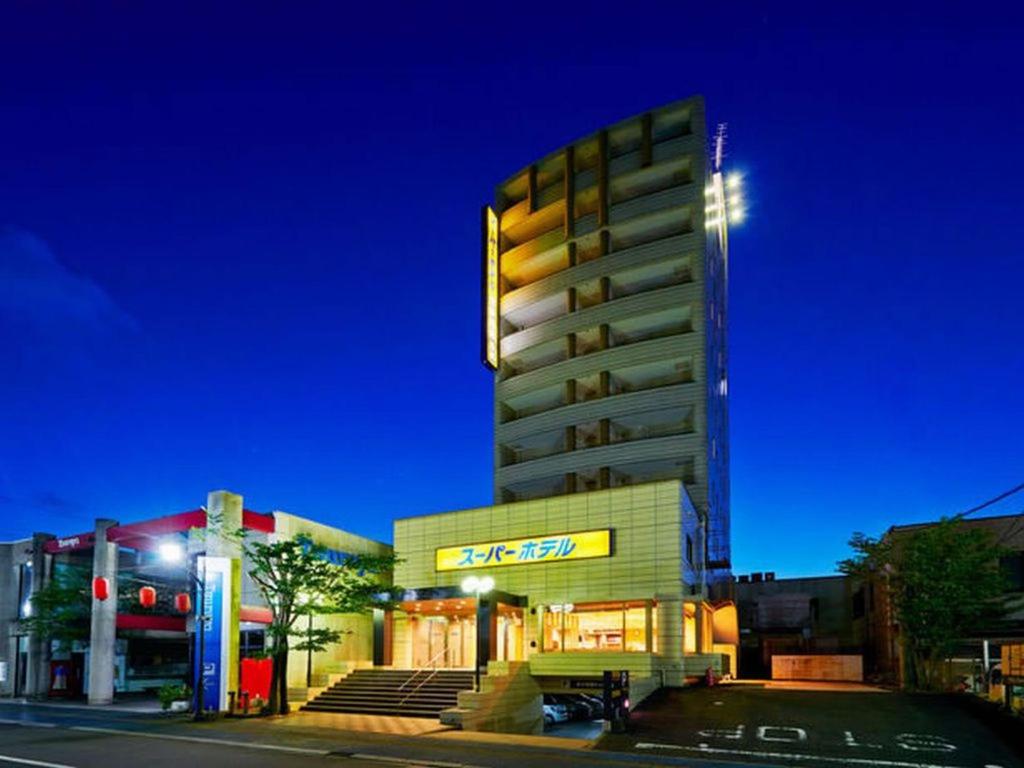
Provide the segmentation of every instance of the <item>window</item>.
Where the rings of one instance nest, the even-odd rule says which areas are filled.
[[[1013,592],[1024,591],[1024,552],[1016,552],[1000,558],[1000,567],[1007,582],[1008,589]]]
[[[865,615],[865,591],[863,586],[853,594],[852,601],[852,610],[854,619],[861,618]]]
[[[647,652],[648,633],[646,604],[642,602],[625,603],[599,603],[575,605],[570,604],[549,606],[544,612],[542,648],[544,652],[611,651]],[[653,652],[656,633],[656,613],[652,609],[650,633]]]
[[[692,565],[694,562],[694,554],[693,541],[690,535],[688,533],[685,540],[686,552],[686,558],[688,562]]]

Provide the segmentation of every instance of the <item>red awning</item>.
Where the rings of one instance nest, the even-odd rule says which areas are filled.
[[[186,621],[184,617],[172,616],[163,616],[139,614],[116,614],[116,628],[129,630],[155,630],[185,632],[186,627]]]
[[[140,550],[153,550],[157,548],[162,538],[170,534],[184,533],[193,528],[205,528],[207,524],[206,511],[200,508],[193,510],[138,522],[114,526],[107,530],[107,540],[128,548]],[[93,548],[95,536],[93,531],[54,539],[45,542],[43,550],[50,554]],[[275,529],[275,521],[272,513],[262,513],[244,509],[242,515],[243,528],[266,533],[273,533]]]

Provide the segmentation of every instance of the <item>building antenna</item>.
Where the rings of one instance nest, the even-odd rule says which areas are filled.
[[[714,171],[719,172],[722,168],[726,135],[727,124],[723,122],[718,124],[715,136],[714,163]]]

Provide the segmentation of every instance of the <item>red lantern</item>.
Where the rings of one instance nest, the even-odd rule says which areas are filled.
[[[100,601],[104,601],[108,599],[109,595],[109,583],[107,579],[103,577],[94,577],[92,586],[94,598]]]
[[[189,594],[185,593],[178,593],[175,597],[175,607],[178,612],[183,613],[188,613],[191,609],[191,600]]]
[[[139,600],[141,607],[150,608],[155,605],[157,596],[155,588],[150,586],[145,586],[139,589]]]

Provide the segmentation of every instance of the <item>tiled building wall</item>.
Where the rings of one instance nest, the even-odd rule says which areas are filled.
[[[532,606],[558,603],[682,597],[682,542],[683,538],[682,491],[678,480],[656,483],[402,519],[395,522],[395,547],[402,561],[396,568],[395,583],[408,589],[458,585],[468,574],[493,576],[497,590],[528,596]],[[554,563],[542,563],[442,572],[435,571],[435,549],[512,538],[539,536],[609,527],[614,529],[612,557]]]

